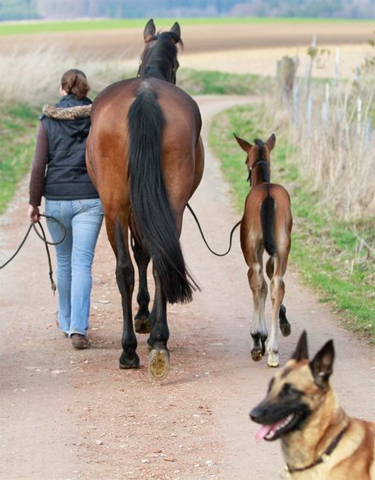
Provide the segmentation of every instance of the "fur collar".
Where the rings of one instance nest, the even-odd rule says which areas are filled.
[[[50,104],[46,104],[43,108],[43,114],[47,117],[58,120],[74,120],[83,118],[87,118],[91,116],[91,109],[92,105],[83,105],[71,107],[64,108],[60,108]]]

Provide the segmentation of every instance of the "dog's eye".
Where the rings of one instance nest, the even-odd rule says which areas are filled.
[[[293,391],[293,390],[290,384],[289,383],[285,383],[287,384],[284,384],[283,388],[280,393],[280,397],[283,398],[290,395]]]
[[[280,393],[280,398],[282,398],[294,396],[300,396],[300,392],[292,387],[292,385],[288,383],[285,383]]]

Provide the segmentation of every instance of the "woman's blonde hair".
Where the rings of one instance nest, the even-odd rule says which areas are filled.
[[[77,99],[81,99],[86,96],[90,89],[87,79],[86,75],[81,70],[75,69],[70,69],[64,73],[61,79],[61,86],[64,91],[68,94],[73,94]]]

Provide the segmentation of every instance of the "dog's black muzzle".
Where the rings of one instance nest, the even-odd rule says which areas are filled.
[[[254,408],[249,413],[251,420],[257,423],[265,425],[270,425],[282,419],[295,412],[297,406],[289,404],[291,402],[273,402],[263,401],[258,405]]]

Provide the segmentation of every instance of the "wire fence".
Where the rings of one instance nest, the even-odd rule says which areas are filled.
[[[314,66],[318,58],[325,51],[316,47],[316,38],[313,37],[308,53],[310,58],[305,70],[305,76],[297,78],[296,73],[299,66],[299,58],[284,57],[278,64],[277,74],[282,111],[287,118],[291,140],[297,147],[296,155],[299,170],[303,177],[309,180],[312,189],[319,191],[322,204],[330,204],[336,213],[346,219],[375,214],[375,196],[373,192],[375,181],[375,135],[373,122],[374,108],[374,72],[369,69],[362,75],[363,69],[359,65],[353,73],[353,79],[340,78],[340,48],[336,49],[334,68],[331,78],[323,81],[313,79]]]

